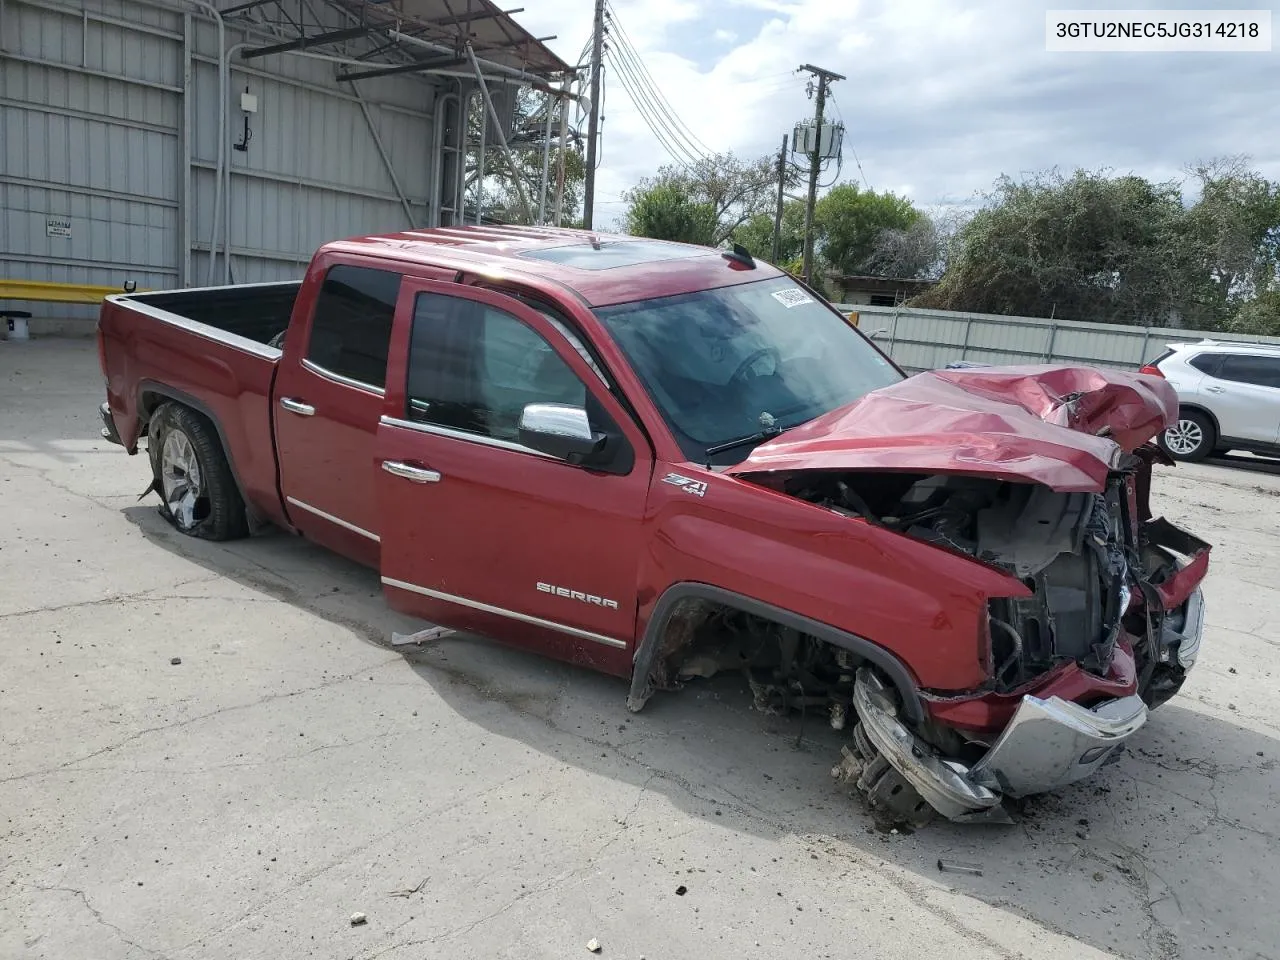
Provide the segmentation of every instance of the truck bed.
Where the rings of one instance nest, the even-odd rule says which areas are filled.
[[[151,413],[165,400],[177,400],[206,415],[216,425],[236,481],[253,517],[284,524],[285,518],[279,498],[271,412],[273,382],[281,352],[280,335],[287,329],[300,282],[286,282],[108,297],[98,324],[109,411],[120,440],[130,453],[136,453]]]
[[[134,295],[126,299],[151,306],[168,313],[264,344],[270,344],[287,329],[294,304],[301,285],[300,281],[283,282],[173,291]]]

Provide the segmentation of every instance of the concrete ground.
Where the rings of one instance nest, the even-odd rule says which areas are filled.
[[[629,716],[623,683],[467,637],[406,654],[386,646],[391,631],[413,628],[383,606],[376,576],[284,534],[223,546],[180,538],[157,517],[144,463],[97,439],[96,407],[103,394],[92,341],[0,342],[0,958],[66,959],[548,957],[582,956],[593,937],[611,958],[934,957],[1280,957],[1280,919],[1271,905],[1280,875],[1278,658],[1280,475],[1257,461],[1166,469],[1156,483],[1156,509],[1216,543],[1203,657],[1182,695],[1155,714],[1129,754],[1094,780],[1036,803],[1014,828],[941,826],[888,835],[828,778],[841,738],[818,722],[779,721],[754,713],[736,682],[689,687]],[[939,872],[939,856],[981,863],[982,876]]]

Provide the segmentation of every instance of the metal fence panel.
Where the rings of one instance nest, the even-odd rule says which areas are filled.
[[[1134,369],[1159,355],[1169,343],[1197,342],[1206,339],[1234,342],[1280,344],[1280,337],[1265,337],[1172,328],[1159,328],[896,307],[874,307],[863,305],[837,305],[844,312],[857,312],[860,329],[873,338],[899,365],[910,372],[940,368],[957,361],[1004,365],[1050,363],[1068,363]]]

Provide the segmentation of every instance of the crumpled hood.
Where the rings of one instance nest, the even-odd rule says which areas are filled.
[[[1119,371],[1069,366],[1039,365],[938,370],[918,374],[791,430],[756,448],[746,460],[725,472],[745,476],[797,471],[881,470],[916,473],[954,473],[1039,483],[1061,492],[1101,491],[1121,455],[1149,441],[1174,421],[1179,406],[1175,391],[1164,379]]]

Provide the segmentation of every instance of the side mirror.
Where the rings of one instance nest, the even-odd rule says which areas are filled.
[[[575,465],[588,465],[603,453],[608,441],[608,434],[592,431],[588,414],[584,408],[566,404],[552,403],[531,403],[523,408],[519,426],[519,440],[522,445]]]

